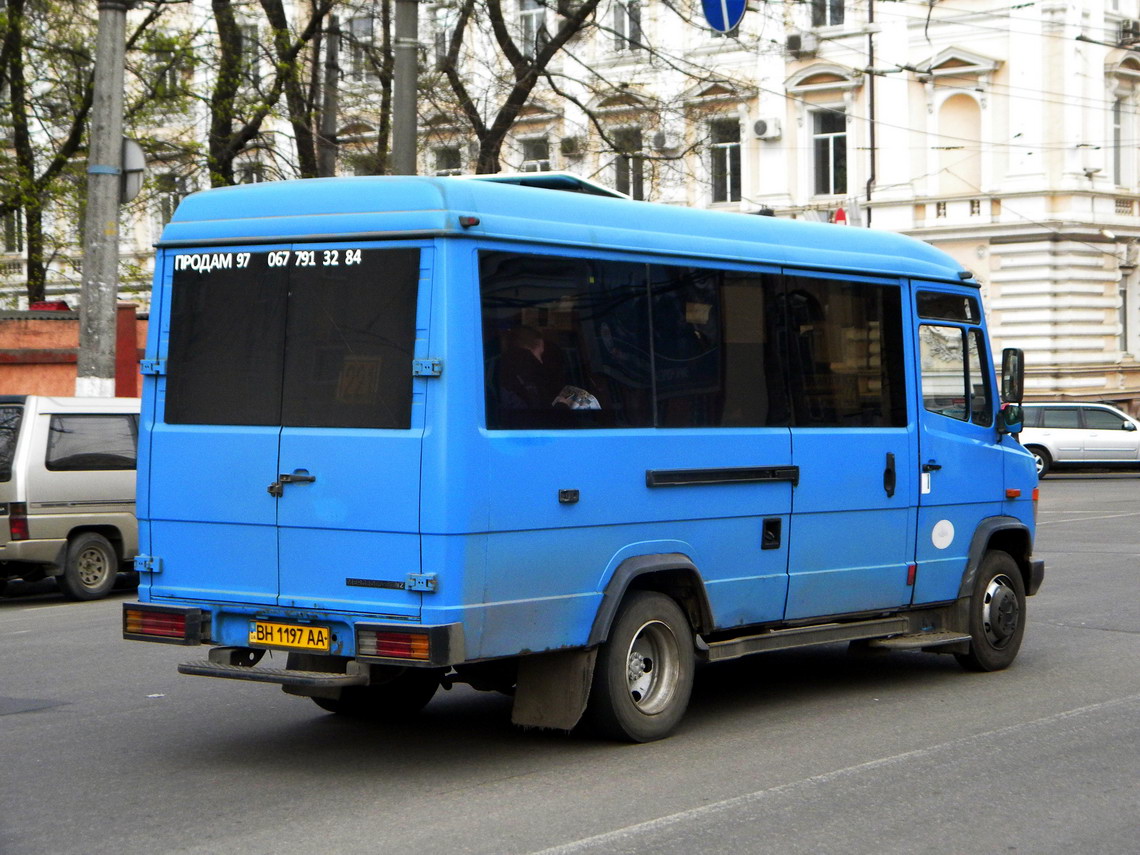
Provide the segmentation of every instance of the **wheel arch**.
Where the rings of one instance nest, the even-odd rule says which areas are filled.
[[[1014,517],[1003,516],[984,519],[976,530],[970,546],[967,562],[958,593],[959,600],[971,596],[982,559],[988,550],[999,550],[1008,553],[1018,566],[1027,594],[1036,591],[1032,554],[1032,537],[1025,523]]]
[[[674,599],[685,613],[694,631],[700,633],[710,631],[713,626],[712,612],[703,580],[696,566],[688,556],[682,553],[656,553],[629,557],[622,561],[614,571],[605,589],[589,635],[588,646],[594,646],[606,641],[619,607],[628,592],[634,590],[647,590],[656,591]]]

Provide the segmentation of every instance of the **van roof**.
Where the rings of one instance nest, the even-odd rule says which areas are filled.
[[[827,269],[961,281],[971,277],[952,257],[928,244],[896,233],[728,212],[703,210],[500,182],[414,176],[365,176],[258,183],[200,191],[183,199],[157,246],[170,249],[274,243],[389,239],[446,235],[649,252],[666,255],[727,259]]]

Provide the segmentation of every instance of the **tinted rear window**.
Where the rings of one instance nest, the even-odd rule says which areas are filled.
[[[231,252],[190,256],[217,260],[206,262],[175,261],[165,418],[168,423],[327,427],[405,428],[410,427],[415,319],[419,272],[419,249],[342,249],[328,250],[281,249],[264,252]]]
[[[135,470],[138,427],[138,416],[134,414],[84,415],[53,415],[50,420],[49,434],[45,465],[47,469],[55,471]]]
[[[18,406],[0,406],[0,482],[5,482],[11,479],[12,466],[23,410]]]

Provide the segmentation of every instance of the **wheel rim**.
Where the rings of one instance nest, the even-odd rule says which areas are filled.
[[[1045,466],[1045,462],[1043,457],[1040,453],[1034,452],[1033,455],[1035,459],[1035,464],[1038,475],[1044,470]]]
[[[76,562],[78,579],[84,587],[89,589],[98,587],[106,581],[111,569],[109,561],[103,551],[96,547],[88,547],[81,552]]]
[[[1011,581],[1006,575],[1000,575],[993,578],[988,585],[983,599],[982,612],[982,620],[985,633],[990,644],[997,648],[1005,647],[1016,634],[1020,619],[1020,605]]]
[[[647,621],[636,633],[630,645],[627,658],[627,676],[629,696],[635,707],[644,714],[650,715],[658,713],[668,706],[676,689],[679,671],[679,650],[677,640],[671,629],[663,621]]]

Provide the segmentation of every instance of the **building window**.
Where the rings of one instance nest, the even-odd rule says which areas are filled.
[[[936,218],[945,218],[947,215],[947,202],[937,202],[935,205],[935,214]]]
[[[374,23],[372,17],[360,17],[350,19],[348,23],[348,66],[350,78],[355,81],[361,81],[374,79],[378,76],[372,60],[372,53],[374,33]]]
[[[518,0],[521,48],[526,55],[533,57],[545,46],[548,36],[545,26],[545,6],[541,0]]]
[[[841,109],[819,110],[813,114],[813,147],[814,151],[815,195],[843,195],[847,189],[847,150],[846,113]]]
[[[434,149],[434,174],[438,176],[445,176],[462,174],[461,157],[460,147],[449,146]]]
[[[811,0],[812,27],[838,26],[844,23],[844,0]]]
[[[155,95],[159,98],[172,98],[181,94],[181,57],[179,53],[173,50],[159,50],[154,53],[152,60],[151,71]]]
[[[970,216],[980,216],[981,212],[981,199],[971,199],[970,202]]]
[[[634,52],[640,49],[642,41],[642,21],[640,0],[620,0],[614,5],[613,14],[614,51],[619,52]]]
[[[614,161],[615,171],[615,188],[619,191],[639,200],[644,199],[644,159],[642,155],[643,146],[641,129],[629,128],[616,131],[613,136],[617,155]]]
[[[736,202],[741,200],[741,157],[740,124],[736,119],[715,120],[710,123],[710,171],[713,202]]]
[[[255,85],[260,82],[260,50],[258,42],[258,29],[256,24],[239,24],[240,42],[240,51],[242,70],[247,82]]]
[[[241,164],[237,168],[237,180],[239,184],[247,184],[260,183],[266,181],[265,169],[264,164],[257,162],[250,162]]]
[[[522,163],[522,172],[537,172],[550,171],[551,167],[550,158],[550,149],[548,137],[522,140],[523,165]]]
[[[434,58],[437,68],[443,67],[447,59],[452,35],[458,23],[458,13],[456,9],[448,7],[437,7],[433,13],[433,50]]]
[[[5,252],[10,253],[23,252],[24,242],[22,217],[20,210],[11,210],[3,217],[3,247]]]
[[[156,176],[156,195],[160,225],[164,225],[171,220],[180,200],[186,195],[186,179],[174,173],[163,173]]]
[[[1113,101],[1112,110],[1112,134],[1113,180],[1115,184],[1120,185],[1124,184],[1122,164],[1123,122],[1123,100],[1118,98]]]

